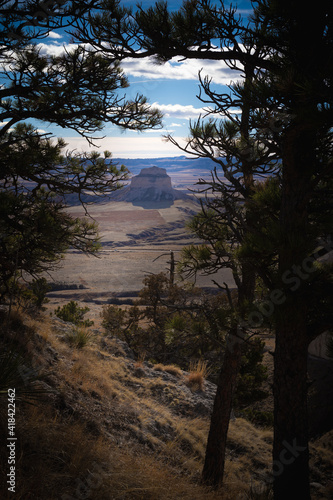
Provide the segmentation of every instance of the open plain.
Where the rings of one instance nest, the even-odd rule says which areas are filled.
[[[110,200],[90,204],[88,208],[89,214],[98,224],[102,247],[97,257],[88,256],[75,250],[69,250],[64,257],[58,269],[50,274],[48,279],[53,289],[48,295],[54,307],[70,300],[88,303],[93,312],[97,305],[106,304],[113,297],[135,297],[141,288],[144,277],[150,273],[169,272],[170,251],[174,252],[176,262],[180,259],[182,249],[185,245],[199,243],[186,227],[187,221],[200,209],[200,205],[195,197],[188,196],[187,198],[170,201],[143,201],[142,203]],[[211,279],[233,286],[233,279],[229,269],[212,276],[198,276],[196,284],[203,287],[215,287]],[[74,217],[88,217],[81,206],[71,206],[68,210]],[[177,181],[181,181],[181,173],[178,171]],[[188,184],[188,172],[186,172],[186,183]]]

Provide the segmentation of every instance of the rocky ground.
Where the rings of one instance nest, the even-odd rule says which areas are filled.
[[[89,489],[84,498],[98,500],[125,499],[170,499],[199,500],[204,499],[243,500],[256,497],[249,492],[250,484],[255,490],[264,487],[269,479],[272,447],[272,429],[258,428],[238,416],[230,425],[226,472],[226,485],[223,492],[214,493],[201,489],[199,482],[216,385],[205,380],[202,389],[189,385],[189,373],[169,367],[157,366],[143,360],[137,360],[125,342],[105,335],[100,323],[101,307],[116,297],[127,299],[136,295],[141,288],[144,275],[168,270],[171,249],[178,260],[183,246],[196,241],[185,229],[186,222],[199,207],[187,199],[161,205],[148,201],[140,205],[122,201],[95,204],[90,207],[91,216],[100,224],[102,248],[98,258],[85,256],[74,251],[67,253],[59,269],[46,277],[54,287],[50,294],[47,314],[72,299],[90,308],[89,317],[95,323],[88,331],[89,343],[79,350],[68,343],[74,327],[52,316],[45,316],[34,325],[36,333],[26,342],[33,356],[33,365],[46,374],[42,386],[49,391],[45,408],[27,424],[21,422],[21,441],[26,436],[28,452],[22,448],[22,467],[28,471],[25,479],[27,486],[16,500],[70,500],[81,498],[76,486],[78,480],[85,482],[96,461],[103,464],[103,480],[100,487]],[[327,500],[333,497],[333,455],[331,421],[332,401],[327,395],[333,382],[331,363],[309,359],[309,372],[312,383],[310,390],[313,400],[312,411],[311,480],[314,500]],[[273,358],[269,351],[274,351],[274,339],[267,335],[264,362],[270,371],[266,387],[271,396],[254,408],[271,412],[273,405],[271,389],[273,373]],[[231,272],[224,271],[214,278],[233,286]],[[46,475],[54,478],[36,494],[38,479]],[[54,449],[51,453],[49,430],[58,426],[60,435],[54,434]],[[212,277],[199,277],[199,286],[212,286]],[[69,451],[62,442],[63,438],[70,442],[77,431],[78,438]],[[74,216],[84,216],[81,207],[69,209]],[[38,455],[45,466],[33,466]],[[61,484],[61,494],[53,490],[56,484]],[[30,442],[35,432],[37,441],[34,445]],[[23,410],[23,414],[28,419],[30,410]],[[46,497],[45,491],[53,492]],[[87,472],[81,473],[80,466]]]
[[[106,335],[102,329],[94,325],[87,331],[88,343],[80,349],[71,344],[74,326],[57,318],[44,316],[30,326],[26,333],[20,328],[20,342],[28,352],[34,368],[45,375],[38,386],[48,393],[33,409],[18,404],[17,425],[17,448],[19,459],[17,465],[21,479],[19,500],[76,500],[83,497],[78,494],[79,485],[86,484],[89,477],[89,487],[84,498],[97,500],[126,499],[172,499],[199,500],[203,499],[246,500],[257,491],[270,484],[270,470],[272,442],[272,429],[256,427],[242,418],[236,418],[231,422],[229,431],[225,486],[220,492],[212,492],[202,488],[199,484],[211,411],[216,387],[206,380],[201,388],[190,383],[189,374],[176,367],[159,365],[136,359],[126,343]],[[329,500],[333,491],[332,465],[333,461],[332,431],[311,442],[311,476],[313,500]],[[103,478],[96,488],[91,486],[91,473],[97,466]]]

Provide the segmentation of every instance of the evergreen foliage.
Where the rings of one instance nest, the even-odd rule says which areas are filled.
[[[239,292],[238,319],[242,320],[244,304],[252,304],[254,289],[253,275],[259,275],[268,293],[266,301],[276,300],[276,290],[286,299],[274,305],[273,315],[276,340],[274,382],[275,409],[274,422],[275,430],[273,460],[278,461],[285,448],[284,442],[296,442],[304,451],[274,479],[274,499],[293,499],[293,484],[298,484],[298,495],[306,500],[310,498],[308,461],[309,457],[307,413],[307,351],[309,343],[333,321],[328,305],[332,296],[332,269],[318,261],[318,245],[331,251],[329,236],[332,232],[331,211],[332,133],[332,5],[329,0],[320,1],[315,10],[305,9],[301,1],[292,2],[263,0],[255,3],[253,12],[248,21],[243,20],[234,8],[226,8],[223,2],[216,4],[208,0],[186,0],[176,12],[170,12],[166,2],[159,2],[147,10],[118,9],[119,1],[106,2],[108,20],[99,31],[100,38],[110,43],[107,50],[120,60],[125,57],[142,58],[153,55],[161,62],[177,57],[225,61],[229,68],[244,73],[243,82],[230,87],[230,94],[222,94],[214,90],[212,77],[200,74],[201,98],[207,109],[206,116],[191,124],[189,142],[183,149],[187,153],[211,158],[214,167],[211,187],[214,195],[219,194],[220,205],[216,211],[218,224],[232,231],[235,243],[231,259],[220,252],[217,238],[209,242],[212,261],[219,267],[224,266],[229,258]],[[224,458],[220,452],[204,469],[204,478],[216,487],[220,484],[223,476]],[[211,446],[207,448],[206,459],[215,454],[217,438],[224,447],[226,435],[221,435],[217,414],[213,414],[217,424]],[[237,370],[240,351],[235,343],[233,355],[228,356],[229,370],[222,373],[226,383],[232,379],[230,369]],[[257,176],[274,176],[273,184],[263,185],[265,192],[250,201],[258,187],[254,181]],[[225,402],[233,392],[233,381],[217,401],[217,410],[226,422]],[[192,249],[193,262],[199,257],[203,261],[209,257],[206,251]],[[81,40],[89,39],[89,32],[82,25]],[[250,313],[241,323],[245,329],[249,325]],[[310,272],[304,272],[309,261],[313,267]],[[101,21],[103,15],[99,12],[95,20]],[[228,182],[220,182],[221,172]],[[212,117],[220,113],[221,121]],[[241,114],[233,113],[241,106]],[[114,11],[119,14],[113,22]]]
[[[99,247],[97,229],[92,221],[72,217],[64,211],[69,195],[75,195],[78,203],[85,203],[86,196],[107,194],[120,187],[127,174],[127,168],[111,163],[110,152],[82,154],[65,152],[66,144],[63,139],[55,140],[29,123],[27,120],[36,119],[75,131],[92,144],[94,134],[101,131],[105,123],[112,123],[124,129],[142,130],[160,125],[161,115],[158,110],[151,108],[143,95],[137,95],[130,101],[120,94],[129,84],[117,61],[93,52],[87,45],[74,42],[69,48],[56,55],[48,54],[42,41],[52,32],[66,28],[67,32],[74,36],[74,26],[79,17],[87,19],[93,7],[93,3],[61,2],[42,6],[34,0],[12,2],[5,0],[0,7],[0,63],[1,67],[0,114],[0,298],[13,297],[17,282],[23,274],[37,277],[43,272],[53,268],[69,246],[94,255]]]
[[[59,306],[55,311],[55,315],[64,321],[72,323],[75,325],[88,327],[92,325],[94,321],[83,319],[84,315],[89,311],[89,307],[80,307],[76,301],[71,301],[61,307]]]
[[[146,359],[159,363],[175,364],[183,369],[198,374],[200,366],[207,369],[205,374],[197,377],[201,381],[199,385],[202,389],[202,380],[209,375],[210,380],[217,383],[219,371],[226,347],[225,336],[230,324],[232,313],[226,293],[216,296],[210,296],[185,283],[171,284],[166,272],[147,276],[144,280],[144,286],[139,294],[140,298],[134,306],[126,309],[111,305],[104,307],[101,314],[103,326],[108,334],[126,341],[136,354],[145,353]],[[262,364],[263,356],[263,343],[257,339],[244,347],[234,403],[238,411],[247,407],[252,403],[263,399],[268,395],[260,387],[267,378],[266,370]],[[252,420],[259,419],[260,415],[252,416]],[[194,375],[191,380],[194,384]]]

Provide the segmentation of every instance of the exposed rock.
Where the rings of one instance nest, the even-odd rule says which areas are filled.
[[[310,485],[313,488],[318,490],[323,489],[323,485],[319,483],[315,482],[311,482]]]
[[[120,340],[116,337],[108,338],[110,337],[102,337],[100,343],[102,349],[117,357],[126,357],[132,360],[136,359],[132,350],[125,341]]]
[[[309,433],[310,437],[315,437],[331,430],[332,429],[333,415],[333,394],[332,390],[333,380],[333,360],[327,360],[322,358],[309,356],[308,359],[308,373],[310,384],[308,395],[309,429]]]

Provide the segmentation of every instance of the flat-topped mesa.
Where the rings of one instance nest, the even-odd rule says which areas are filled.
[[[143,206],[144,208],[148,208],[148,204],[155,207],[155,208],[169,206],[173,204],[175,200],[192,200],[192,198],[184,192],[173,188],[171,183],[171,179],[164,168],[154,166],[152,167],[143,168],[139,174],[131,178],[130,185],[123,188],[113,193],[113,194],[109,197],[115,201],[120,201],[131,202],[135,205]]]
[[[166,169],[154,166],[147,168],[143,168],[140,173],[140,174],[132,178],[129,191],[126,198],[130,201],[141,200],[151,201],[172,200],[176,199],[178,193],[172,188],[171,179],[166,173]]]

